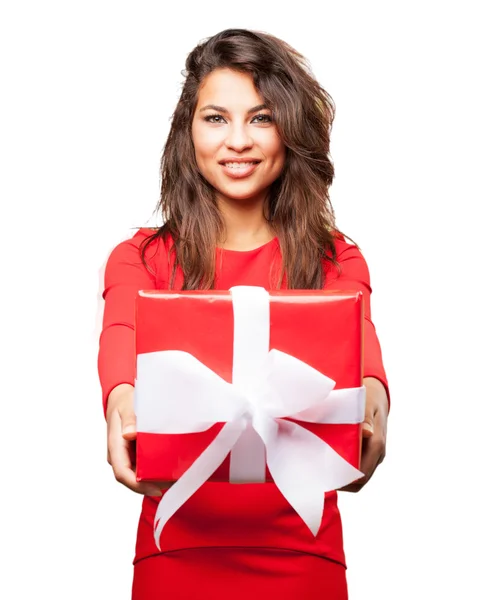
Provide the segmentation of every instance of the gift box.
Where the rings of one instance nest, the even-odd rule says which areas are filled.
[[[136,465],[138,480],[177,481],[165,497],[179,493],[174,510],[170,506],[168,517],[205,481],[256,482],[274,481],[304,519],[309,519],[312,530],[320,527],[311,514],[324,492],[341,487],[360,477],[361,423],[364,417],[365,392],[362,383],[362,337],[363,309],[361,292],[340,292],[316,290],[267,291],[262,288],[240,286],[227,291],[140,291],[136,303],[136,341],[137,367],[135,387],[135,410],[137,418]]]

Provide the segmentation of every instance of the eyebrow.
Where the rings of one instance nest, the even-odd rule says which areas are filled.
[[[217,105],[209,104],[200,109],[199,113],[200,112],[210,109],[223,113],[227,113],[228,109]],[[248,109],[247,113],[250,114],[256,112],[260,110],[266,109],[269,107],[265,104],[261,104]]]

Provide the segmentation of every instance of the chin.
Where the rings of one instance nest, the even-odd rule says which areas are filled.
[[[246,201],[253,200],[260,196],[262,197],[264,194],[264,190],[252,190],[246,191],[242,193],[237,191],[221,189],[218,189],[219,192],[224,198],[235,201]]]
[[[232,185],[220,185],[218,181],[216,185],[212,186],[223,196],[235,200],[251,200],[259,196],[263,196],[268,187],[264,185],[261,186],[253,185],[249,182],[238,182]]]

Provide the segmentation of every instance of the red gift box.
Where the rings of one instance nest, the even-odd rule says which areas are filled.
[[[339,292],[311,290],[269,291],[269,349],[278,350],[298,359],[334,381],[334,390],[362,387],[362,337],[363,309],[361,292]],[[231,291],[141,291],[137,297],[136,312],[136,356],[165,351],[182,351],[192,355],[226,382],[233,383],[234,335],[234,313]],[[137,480],[177,481],[215,439],[224,426],[225,422],[217,422],[204,431],[188,433],[150,433],[138,430],[136,443],[137,463]],[[334,451],[354,467],[359,468],[361,445],[361,422],[325,422],[313,423],[287,417],[284,419],[300,425],[328,444]],[[210,477],[210,481],[230,481],[230,455],[228,455]],[[175,401],[164,396],[158,399],[158,410],[167,413]],[[137,414],[142,400],[141,396],[135,396],[135,407]],[[265,466],[264,479],[269,481],[273,480],[269,469]]]

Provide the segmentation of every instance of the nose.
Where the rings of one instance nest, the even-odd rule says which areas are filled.
[[[231,124],[228,131],[225,141],[225,145],[230,149],[238,153],[244,151],[244,150],[253,146],[253,141],[246,127],[242,124]]]

